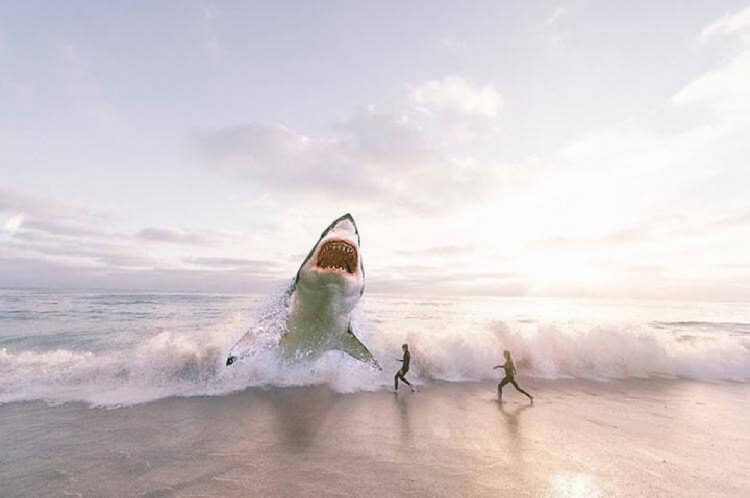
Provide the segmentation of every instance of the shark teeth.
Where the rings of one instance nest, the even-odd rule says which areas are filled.
[[[317,265],[321,269],[338,271],[342,272],[353,273],[353,269],[357,267],[357,249],[351,244],[347,242],[338,240],[330,241],[323,244],[319,251]]]
[[[335,243],[328,243],[321,249],[321,253],[332,251],[340,251],[351,254],[355,254],[356,253],[355,249],[346,243],[339,243],[333,242]]]

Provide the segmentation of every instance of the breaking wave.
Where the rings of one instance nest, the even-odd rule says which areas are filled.
[[[503,363],[499,351],[505,349],[512,351],[518,368],[525,375],[549,379],[568,378],[582,378],[602,380],[657,376],[712,381],[750,381],[750,337],[726,335],[688,335],[678,332],[660,330],[641,325],[598,325],[582,329],[570,328],[552,324],[540,324],[533,329],[519,328],[501,321],[491,322],[480,337],[454,337],[435,341],[425,340],[428,350],[443,351],[438,355],[427,354],[428,369],[432,377],[448,380],[478,380],[487,378],[486,369],[492,364]]]
[[[53,349],[0,347],[0,403],[27,400],[44,400],[52,404],[79,400],[98,406],[128,405],[173,396],[220,395],[252,387],[291,386],[327,384],[340,393],[390,388],[405,334],[387,320],[368,318],[369,313],[359,310],[353,324],[356,333],[371,349],[383,371],[357,361],[335,350],[312,359],[288,362],[267,341],[230,368],[224,366],[227,350],[247,328],[232,325],[206,328],[192,332],[165,330],[155,333],[134,346],[116,349],[59,347]],[[600,324],[573,326],[526,319],[513,321],[486,321],[478,326],[454,327],[444,331],[412,325],[406,336],[412,350],[413,364],[410,376],[419,383],[427,383],[432,379],[446,381],[482,381],[499,377],[492,367],[501,362],[504,348],[512,351],[521,376],[555,379],[561,378],[614,379],[661,376],[709,381],[750,381],[750,336],[742,328],[723,323],[664,322],[637,324]],[[273,322],[267,333],[277,335],[286,318],[278,297],[257,315]],[[434,316],[434,306],[427,312]]]

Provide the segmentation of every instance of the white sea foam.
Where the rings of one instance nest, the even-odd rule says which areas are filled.
[[[529,320],[510,321],[474,320],[457,327],[455,316],[444,318],[453,325],[440,329],[414,318],[413,312],[398,313],[398,320],[376,318],[365,310],[358,310],[354,324],[355,331],[369,347],[384,368],[382,372],[337,351],[298,361],[285,361],[271,345],[283,325],[285,316],[278,297],[258,314],[265,317],[266,327],[261,333],[268,337],[231,367],[224,366],[227,350],[246,329],[230,325],[189,332],[167,330],[155,333],[128,350],[78,350],[66,347],[25,349],[9,347],[0,348],[0,402],[40,399],[53,403],[82,401],[95,405],[113,406],[139,403],[170,396],[220,395],[250,387],[291,386],[327,384],[340,393],[391,387],[402,341],[408,340],[412,351],[412,379],[423,383],[433,379],[449,381],[480,381],[499,377],[501,373],[491,368],[501,362],[503,349],[512,350],[521,377],[615,379],[633,377],[666,376],[712,381],[750,381],[750,335],[743,332],[731,333],[732,323],[706,333],[706,325],[654,323],[573,325]],[[426,314],[435,323],[441,323],[442,317],[433,305]],[[376,309],[374,315],[381,316],[381,310]]]
[[[715,381],[719,380],[750,381],[750,336],[713,335],[691,336],[653,328],[647,325],[597,325],[590,327],[564,327],[553,324],[540,324],[535,327],[517,327],[501,321],[489,323],[486,331],[471,338],[445,338],[434,344],[427,340],[426,347],[431,376],[448,380],[477,380],[487,378],[486,371],[491,365],[504,362],[498,352],[505,349],[512,351],[518,369],[524,375],[551,379],[564,378],[614,379],[633,377],[666,376]],[[431,355],[430,350],[438,351],[437,355]]]

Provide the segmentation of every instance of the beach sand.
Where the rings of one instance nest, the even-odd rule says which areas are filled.
[[[665,379],[633,380],[610,382],[522,379],[520,383],[537,397],[533,406],[509,386],[503,403],[497,402],[494,383],[429,383],[417,393],[364,392],[340,395],[323,386],[246,391],[219,397],[172,398],[118,409],[92,408],[76,402],[50,408],[39,401],[0,405],[0,496],[227,496],[395,496],[750,496],[750,384],[714,384]]]

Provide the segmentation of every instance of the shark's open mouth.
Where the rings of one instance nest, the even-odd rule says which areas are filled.
[[[324,243],[319,252],[316,266],[321,269],[344,271],[348,273],[354,273],[357,267],[357,251],[355,247],[349,243],[341,240],[332,240]]]

